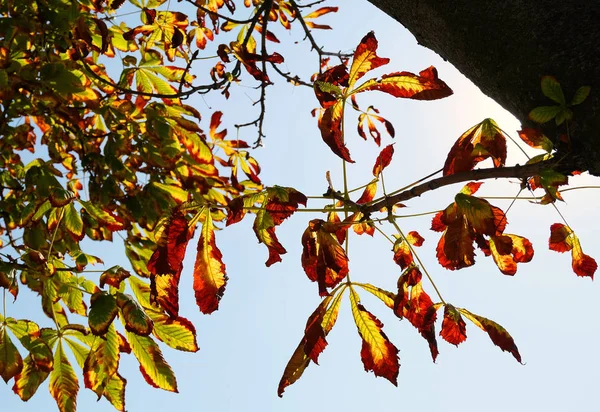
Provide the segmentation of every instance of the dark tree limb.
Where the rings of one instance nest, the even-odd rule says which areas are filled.
[[[389,211],[392,205],[418,197],[427,192],[446,186],[457,183],[499,178],[513,178],[526,179],[540,173],[543,169],[554,168],[558,165],[558,161],[554,159],[521,166],[519,165],[507,167],[478,169],[454,174],[434,179],[401,192],[384,198],[361,209],[364,213],[373,213],[387,206]]]
[[[542,95],[540,88],[541,75],[552,75],[560,82],[568,101],[579,86],[590,85],[592,93],[584,104],[574,107],[574,120],[569,126],[570,144],[560,144],[559,135],[566,131],[550,122],[543,126],[544,133],[558,145],[560,157],[565,157],[572,170],[588,171],[595,175],[600,175],[600,46],[600,1],[548,0],[515,0],[493,1],[451,0],[368,0],[374,5],[406,27],[421,45],[429,48],[451,63],[485,93],[510,112],[526,126],[533,126],[526,116],[534,107],[554,104]]]

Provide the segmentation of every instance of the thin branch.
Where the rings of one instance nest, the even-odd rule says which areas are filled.
[[[427,192],[445,186],[457,183],[478,180],[501,178],[527,178],[538,174],[541,170],[552,167],[557,165],[557,160],[551,159],[545,161],[522,166],[518,165],[510,167],[492,168],[480,169],[457,173],[452,175],[440,177],[427,182],[383,199],[367,206],[364,211],[367,212],[374,212],[389,204],[393,204],[418,197]]]

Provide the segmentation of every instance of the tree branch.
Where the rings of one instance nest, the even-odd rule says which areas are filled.
[[[381,200],[374,203],[363,208],[363,211],[370,213],[375,212],[386,206],[391,205],[417,197],[429,191],[437,189],[441,187],[457,183],[478,180],[501,178],[527,178],[538,174],[544,169],[551,168],[557,165],[558,159],[550,159],[545,161],[521,166],[517,165],[509,167],[478,169],[454,174],[437,178],[394,195],[385,197]]]

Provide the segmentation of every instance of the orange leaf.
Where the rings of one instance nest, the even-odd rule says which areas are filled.
[[[591,257],[583,252],[579,239],[570,227],[559,223],[556,223],[551,226],[551,233],[549,241],[549,249],[562,253],[571,250],[572,258],[572,267],[577,276],[584,277],[591,277],[593,280],[593,276],[598,266],[596,261]]]
[[[376,51],[378,47],[378,43],[374,35],[374,32],[370,32],[364,36],[360,43],[357,47],[355,51],[352,64],[350,69],[349,76],[348,87],[352,88],[355,83],[368,72],[389,62],[389,58],[382,58],[377,56]]]
[[[374,180],[366,186],[361,196],[356,202],[358,204],[363,204],[371,202],[374,198],[376,194],[377,188],[377,180]]]
[[[459,312],[455,307],[449,304],[445,304],[444,317],[440,334],[445,341],[457,346],[461,343],[466,340],[466,325]]]
[[[419,247],[424,243],[424,239],[419,233],[415,231],[412,231],[407,234],[406,239],[411,245]]]
[[[398,350],[389,340],[385,333],[382,331],[383,323],[380,321],[361,304],[357,293],[351,288],[351,304],[353,316],[360,336],[362,340],[361,358],[366,371],[373,371],[376,376],[384,377],[397,386],[397,379],[399,368]]]
[[[507,154],[506,143],[506,137],[502,131],[492,119],[485,119],[480,123],[472,127],[461,135],[449,152],[443,171],[443,175],[445,176],[460,172],[472,170],[476,164],[488,158],[492,158],[494,163],[494,167],[502,167],[505,163]]]
[[[540,130],[531,128],[522,128],[524,129],[517,131],[521,139],[530,146],[534,148],[542,149],[548,152],[551,152],[553,148],[553,144]]]
[[[507,275],[514,275],[517,270],[517,262],[527,263],[533,258],[534,251],[531,243],[528,239],[515,235],[507,234],[500,236],[492,236],[489,241],[489,249],[494,260],[501,272]]]
[[[349,273],[348,264],[348,258],[338,241],[335,235],[336,231],[335,225],[330,224],[320,219],[314,219],[309,222],[309,226],[305,231],[302,237],[303,252],[301,259],[304,270],[310,280],[318,283],[320,296],[325,296],[328,294],[327,289],[335,286]]]
[[[224,292],[227,280],[225,269],[225,265],[222,260],[222,255],[216,244],[212,216],[209,208],[205,208],[203,212],[203,220],[202,230],[198,244],[197,253],[194,269],[194,288],[196,301],[202,313],[209,314],[218,309],[219,302]]]
[[[416,100],[435,100],[450,96],[454,93],[443,81],[438,78],[437,70],[432,66],[420,72],[419,75],[404,71],[392,73],[387,75],[383,75],[381,79],[371,79],[356,88],[353,92],[357,93],[369,90],[378,90],[399,98],[408,98]]]

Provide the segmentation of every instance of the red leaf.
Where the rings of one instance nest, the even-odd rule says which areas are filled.
[[[336,104],[326,109],[321,118],[319,123],[319,127],[323,141],[327,144],[334,153],[344,160],[350,163],[354,163],[346,146],[345,146],[341,129],[342,114],[343,102],[337,102]]]
[[[445,341],[457,346],[461,343],[466,340],[466,325],[460,314],[460,312],[450,304],[445,304],[444,317],[440,334]]]
[[[422,288],[421,280],[423,276],[418,268],[414,265],[407,268],[398,279],[398,292],[394,301],[394,313],[400,318],[407,318],[409,321],[428,342],[433,361],[435,361],[439,353],[437,347],[437,343],[435,335],[435,321],[437,317],[436,312],[440,304],[434,305],[430,297]]]
[[[571,250],[572,258],[572,267],[577,276],[584,277],[591,277],[593,280],[593,276],[598,266],[596,261],[591,257],[583,252],[579,239],[570,227],[559,223],[556,223],[551,226],[551,233],[549,241],[549,249],[562,253]]]
[[[179,279],[183,266],[183,260],[188,242],[193,235],[193,231],[189,229],[187,220],[180,210],[176,209],[171,216],[171,217],[160,237],[157,248],[152,255],[148,263],[147,267],[151,274],[151,300],[157,303],[167,311],[172,317],[177,317],[179,308],[178,297],[178,287]]]
[[[312,360],[316,363],[319,355],[327,345],[325,338],[335,324],[338,315],[343,289],[334,296],[330,295],[326,297],[308,319],[305,330],[305,334],[286,366],[278,387],[278,396],[282,397],[285,388],[298,380],[301,376]]]
[[[507,331],[500,325],[493,321],[478,315],[472,313],[465,309],[457,308],[460,313],[466,317],[477,326],[486,332],[487,332],[490,338],[494,344],[504,351],[508,351],[514,356],[517,361],[521,363],[521,356],[513,339]]]
[[[386,147],[381,151],[376,160],[375,164],[373,168],[373,176],[378,177],[381,172],[390,164],[394,153],[394,148],[392,143]]]
[[[348,258],[338,241],[335,235],[336,230],[335,226],[319,219],[309,221],[309,225],[302,237],[303,252],[301,260],[303,268],[309,279],[318,283],[320,296],[325,296],[328,294],[327,289],[335,286],[349,273],[348,264]]]

